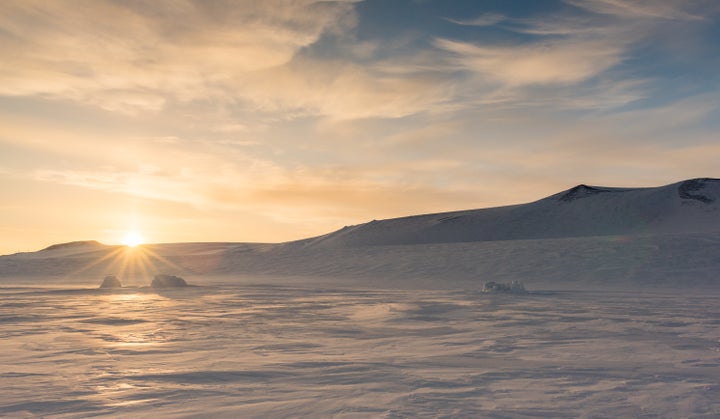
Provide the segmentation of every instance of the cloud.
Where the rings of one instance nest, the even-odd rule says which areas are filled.
[[[455,167],[457,162],[437,160],[411,162],[370,171],[360,167],[346,168],[301,167],[285,168],[259,161],[213,169],[206,166],[170,168],[143,166],[133,168],[103,167],[80,169],[37,169],[32,174],[32,180],[42,183],[75,186],[86,190],[106,192],[117,197],[118,202],[123,202],[124,198],[138,198],[145,202],[181,204],[185,207],[206,211],[231,211],[258,214],[287,223],[312,222],[326,226],[334,224],[340,225],[372,218],[400,216],[411,214],[419,209],[426,211],[452,210],[457,206],[475,206],[478,202],[477,197],[465,189],[442,187],[424,183],[420,179],[411,182],[397,173],[418,173],[422,177],[433,177],[436,170]]]
[[[579,8],[566,8],[554,13],[520,18],[506,17],[502,29],[513,32],[523,37],[506,37],[505,42],[470,41],[466,39],[436,38],[433,46],[447,54],[441,66],[451,63],[466,75],[466,80],[458,83],[457,92],[473,92],[469,94],[460,93],[454,99],[466,107],[523,108],[539,106],[546,110],[588,110],[617,108],[653,95],[652,89],[660,83],[657,74],[664,70],[643,68],[644,63],[627,62],[640,49],[647,55],[649,48],[667,50],[664,60],[675,60],[675,65],[681,65],[681,59],[675,57],[697,47],[698,39],[689,26],[697,26],[698,9],[714,10],[703,0],[691,2],[672,1],[667,3],[611,0],[567,0]],[[674,19],[671,29],[667,19]],[[683,46],[679,51],[675,49],[678,44]]]
[[[243,160],[229,162],[218,156],[185,151],[174,153],[173,158],[165,160],[156,153],[151,163],[138,163],[134,165],[110,165],[72,169],[55,168],[33,170],[32,179],[37,181],[75,186],[88,189],[108,192],[122,196],[140,198],[147,200],[181,203],[192,207],[222,209],[227,208],[228,201],[209,191],[216,190],[232,190],[243,194],[252,189],[281,182],[288,177],[286,171],[277,165],[257,158],[247,157]],[[242,202],[234,201],[233,206],[242,206]]]
[[[661,1],[653,0],[564,0],[569,4],[585,9],[594,13],[609,15],[625,19],[653,19],[676,20],[703,20],[704,17],[691,11],[694,6],[712,4],[701,0],[665,0]]]
[[[498,13],[485,13],[474,18],[465,20],[461,20],[448,18],[445,19],[449,21],[455,23],[459,25],[468,26],[492,26],[505,20],[507,18],[503,15]]]
[[[190,104],[223,107],[243,107],[246,112],[286,121],[300,117],[321,117],[339,120],[370,118],[400,118],[417,114],[449,112],[481,106],[538,103],[538,98],[593,108],[623,104],[639,96],[636,88],[617,96],[623,100],[593,100],[605,91],[582,85],[582,93],[533,91],[537,88],[578,86],[604,75],[622,63],[632,45],[641,39],[646,28],[601,18],[568,13],[523,20],[489,12],[468,20],[452,20],[459,25],[486,26],[503,22],[504,29],[533,36],[522,43],[488,44],[443,38],[436,39],[432,48],[393,47],[381,43],[356,40],[351,33],[358,20],[353,1],[288,0],[217,2],[189,1],[144,3],[82,0],[45,2],[37,0],[0,2],[0,55],[8,59],[0,71],[0,96],[30,96],[73,101],[132,116]],[[588,11],[650,8],[651,3],[620,2],[616,0],[570,1]],[[326,35],[335,37],[329,54],[308,53]],[[601,84],[631,85],[630,81],[608,76]],[[219,132],[224,135],[246,124],[229,122]],[[671,10],[683,10],[677,2]]]
[[[136,171],[120,171],[114,168],[91,170],[55,170],[49,169],[37,170],[34,174],[33,178],[38,181],[55,183],[74,186],[152,200],[159,200],[197,205],[202,203],[201,196],[193,191],[192,183],[195,179],[188,173],[180,173],[173,177],[160,175],[155,173],[147,173],[140,169]]]
[[[284,120],[300,116],[321,116],[337,119],[378,117],[397,118],[435,108],[452,97],[449,77],[404,65],[400,72],[388,72],[386,66],[372,64],[369,59],[378,45],[354,42],[348,34],[355,24],[354,1],[287,0],[218,2],[195,1],[135,3],[103,1],[29,1],[5,1],[0,6],[0,55],[10,59],[0,70],[0,96],[37,96],[60,100],[70,100],[129,115],[160,111],[177,102],[211,103],[220,106],[242,103],[254,111],[283,114]],[[359,64],[347,58],[323,58],[304,56],[300,52],[319,40],[324,34],[338,34],[352,51],[362,50]]]
[[[0,72],[0,94],[14,96],[36,95],[84,102],[114,111],[136,112],[160,110],[167,100],[205,100],[226,95],[226,87],[245,74],[287,64],[300,49],[317,41],[324,33],[343,31],[355,24],[351,1],[286,0],[217,2],[193,1],[162,2],[62,1],[9,0],[0,3],[0,53],[5,61]]]
[[[477,74],[491,82],[509,86],[541,85],[548,84],[570,84],[582,82],[596,76],[622,61],[623,46],[597,40],[571,40],[551,41],[526,45],[496,46],[485,46],[439,38],[435,43],[437,47],[456,55],[459,65],[463,68]]]
[[[320,115],[336,119],[353,119],[374,117],[397,118],[425,111],[441,104],[452,97],[453,86],[450,79],[441,75],[407,72],[400,74],[385,74],[381,72],[375,72],[372,66],[363,66],[343,61],[320,61],[296,59],[292,64],[252,75],[239,89],[238,93],[264,110],[271,112],[283,111],[291,115]]]
[[[627,31],[627,27],[618,27],[616,22],[600,19],[596,16],[561,14],[557,14],[549,16],[524,18],[520,19],[513,19],[510,27],[514,31],[520,33],[541,36],[562,36],[567,37],[572,36],[576,37],[580,36],[585,37],[592,36],[604,38],[611,36],[621,36],[618,32],[624,37]],[[632,40],[636,39],[633,35]]]

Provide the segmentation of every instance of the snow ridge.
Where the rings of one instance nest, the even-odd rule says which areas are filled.
[[[105,245],[95,240],[87,240],[85,241],[75,241],[64,243],[56,244],[46,247],[40,251],[47,251],[62,250],[71,248],[90,247],[101,247]]]
[[[344,228],[322,236],[286,243],[172,243],[143,245],[137,252],[139,260],[125,254],[123,246],[110,246],[91,241],[66,243],[49,247],[41,251],[0,256],[0,283],[40,279],[89,283],[96,286],[103,276],[112,273],[129,286],[147,284],[154,274],[165,272],[185,276],[198,285],[209,278],[283,277],[360,279],[368,286],[372,281],[424,281],[433,286],[448,283],[462,283],[473,287],[488,281],[504,283],[520,280],[532,287],[539,282],[568,283],[677,284],[699,286],[716,286],[720,267],[720,179],[700,178],[654,188],[610,188],[582,185],[527,204],[380,220]]]
[[[555,238],[619,235],[696,233],[720,231],[720,179],[698,178],[656,188],[616,188],[581,185],[537,201],[520,205],[388,219],[345,228],[326,235],[295,242],[296,247],[347,247],[377,245],[396,245]]]

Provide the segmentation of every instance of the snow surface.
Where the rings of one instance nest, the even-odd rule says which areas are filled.
[[[226,243],[185,243],[144,245],[133,249],[90,241],[60,244],[38,251],[0,257],[0,416],[289,417],[720,417],[720,180],[696,179],[656,188],[609,188],[581,185],[531,204],[379,221],[342,229],[321,237],[280,244]],[[158,272],[181,276],[197,287],[155,290],[147,286]],[[482,293],[485,282],[524,282],[528,294]],[[119,289],[97,289],[105,275],[114,274],[127,286]]]
[[[0,415],[10,417],[47,416],[242,417],[718,417],[720,412],[720,310],[715,293],[538,291],[522,295],[502,295],[463,290],[402,290],[229,284],[221,286],[163,290],[133,288],[117,290],[8,287],[0,289],[0,335],[4,346],[0,354]]]

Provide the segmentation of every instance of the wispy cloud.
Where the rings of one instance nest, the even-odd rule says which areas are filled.
[[[224,2],[184,1],[179,2],[121,3],[106,1],[45,2],[11,0],[0,3],[0,52],[5,62],[0,73],[0,95],[36,95],[81,101],[116,111],[136,112],[161,109],[167,99],[188,101],[221,97],[245,74],[261,71],[288,63],[300,49],[317,41],[323,33],[345,30],[354,24],[352,2],[303,0],[290,2],[281,0]]]
[[[468,26],[492,26],[497,24],[501,22],[507,18],[503,15],[498,13],[486,13],[471,19],[457,19],[445,18],[449,21],[455,23],[459,25]]]
[[[321,115],[336,119],[351,119],[372,117],[397,118],[431,109],[452,97],[452,86],[449,78],[437,75],[407,73],[403,74],[380,74],[373,72],[373,68],[342,61],[325,61],[321,62],[298,59],[289,65],[275,68],[262,73],[257,73],[247,79],[247,83],[242,86],[241,93],[246,100],[250,101],[266,111],[283,111],[289,114]]]
[[[664,34],[670,20],[676,30],[705,18],[697,10],[714,10],[705,0],[664,2],[621,0],[566,0],[576,8],[564,9],[552,14],[539,14],[521,18],[505,17],[502,29],[527,36],[509,38],[501,42],[436,37],[434,47],[450,55],[447,59],[468,76],[457,88],[458,93],[472,91],[474,95],[462,93],[454,99],[469,106],[489,106],[508,109],[540,106],[546,110],[586,110],[618,108],[647,97],[651,86],[657,83],[650,75],[629,71],[628,61],[638,49],[660,48],[680,43],[686,45],[692,41],[678,41],[684,32],[677,36]]]
[[[464,68],[492,81],[511,86],[543,84],[564,84],[581,82],[596,76],[621,61],[623,50],[621,46],[594,40],[547,42],[529,45],[499,47],[495,46],[484,46],[444,39],[440,39],[435,42],[438,47],[457,55],[459,64]]]
[[[492,43],[437,37],[431,49],[398,51],[385,44],[357,40],[351,35],[357,19],[353,1],[246,1],[222,3],[185,0],[177,3],[118,3],[109,1],[47,2],[30,0],[0,3],[0,53],[7,61],[0,71],[0,95],[35,96],[78,102],[129,115],[160,111],[177,103],[208,103],[223,106],[247,105],[248,110],[276,114],[282,119],[317,116],[340,120],[364,118],[399,118],[420,113],[449,111],[481,105],[537,102],[534,92],[522,89],[549,86],[579,86],[609,72],[623,62],[633,45],[642,40],[648,26],[637,26],[633,20],[646,20],[650,17],[695,19],[689,8],[678,1],[667,3],[609,0],[567,1],[596,17],[569,12],[519,19],[490,11],[467,20],[451,20],[458,25],[481,27],[503,23],[504,29],[534,36],[521,42]],[[334,57],[302,53],[328,34],[336,36],[338,54]],[[629,80],[613,77],[617,85],[630,85]],[[595,104],[587,97],[574,103]],[[637,97],[636,90],[620,97]],[[471,91],[476,93],[472,101],[465,97]],[[458,75],[463,72],[470,74],[469,80]]]
[[[699,5],[706,6],[711,3],[701,0],[665,0],[661,1],[653,0],[566,0],[566,2],[575,6],[597,13],[615,16],[621,18],[658,19],[673,20],[677,19],[688,20],[704,20],[703,16],[694,12],[693,9]]]
[[[5,2],[0,5],[0,54],[11,59],[0,71],[0,95],[35,96],[74,101],[132,115],[160,111],[174,102],[244,103],[260,112],[283,113],[283,118],[316,115],[339,119],[375,117],[396,118],[430,109],[451,98],[447,78],[406,72],[394,74],[349,60],[301,57],[300,52],[327,34],[349,32],[355,23],[353,1],[248,1],[225,3],[184,1],[170,6],[166,3],[124,4],[107,1],[90,2],[84,8],[74,3],[27,1]],[[349,40],[346,46],[361,55],[371,54],[376,47],[370,43],[355,43]]]

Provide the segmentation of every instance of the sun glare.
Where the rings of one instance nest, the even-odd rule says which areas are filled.
[[[135,247],[143,243],[144,243],[144,241],[142,237],[139,233],[135,232],[128,232],[125,236],[122,243],[127,246],[130,247]]]

